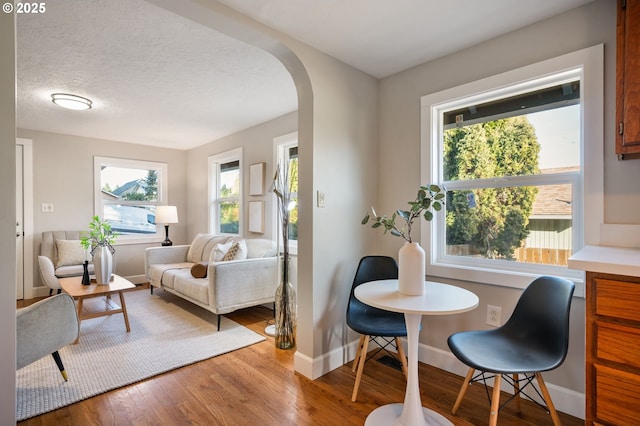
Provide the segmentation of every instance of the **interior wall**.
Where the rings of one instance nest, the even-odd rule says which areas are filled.
[[[272,153],[273,137],[297,130],[297,113],[292,113],[189,151],[176,150],[22,129],[18,129],[18,136],[33,140],[34,176],[34,257],[39,253],[42,232],[54,230],[85,230],[94,212],[93,175],[93,156],[101,156],[163,162],[168,163],[169,189],[169,204],[178,206],[179,223],[170,225],[170,237],[174,244],[188,244],[198,232],[208,232],[207,220],[207,156],[240,146],[244,146],[244,160],[246,167],[245,185],[244,192],[248,195],[248,165],[258,162],[266,162],[265,191],[269,186],[273,168]],[[144,251],[158,243],[128,244],[116,243],[116,273],[129,277],[144,275]],[[256,237],[271,238],[272,199],[266,191],[264,196],[245,196],[245,205],[250,200],[265,200],[265,235],[251,234]],[[40,278],[36,259],[34,259],[34,286],[45,290]],[[42,213],[40,207],[42,203],[54,203],[54,213]],[[249,235],[248,223],[245,219],[245,235]],[[73,166],[60,168],[59,164],[68,164]]]
[[[469,49],[382,80],[379,93],[376,80],[306,46],[281,37],[282,42],[296,52],[309,76],[312,90],[300,92],[299,128],[301,144],[301,228],[301,248],[304,252],[300,267],[299,300],[299,352],[309,357],[319,357],[346,343],[344,317],[346,298],[358,258],[365,254],[396,254],[401,244],[390,237],[374,237],[374,231],[360,225],[360,219],[372,203],[381,211],[392,211],[412,197],[419,182],[420,124],[420,96],[595,44],[605,42],[606,140],[605,188],[607,200],[623,198],[625,208],[606,206],[606,221],[638,223],[631,213],[637,212],[640,201],[628,182],[637,182],[640,171],[634,162],[613,163],[613,112],[615,24],[615,2],[597,0],[589,5]],[[516,291],[473,283],[459,283],[480,295],[481,308],[469,314],[425,322],[422,343],[444,348],[447,335],[456,330],[484,324],[483,306],[488,303],[502,305],[506,316],[518,295]],[[584,372],[584,341],[580,342],[580,329],[584,335],[584,309],[582,300],[574,300],[572,319],[572,347],[569,360],[549,381],[583,392]],[[7,96],[2,96],[1,122],[3,174],[12,167],[15,136],[8,133],[15,120],[15,110],[4,112]],[[1,32],[3,59],[0,69],[2,93],[9,93],[15,88],[15,78],[5,59],[16,55],[5,36],[12,36],[3,14]],[[14,349],[5,345],[1,364],[4,378],[15,374]],[[194,232],[192,225],[178,224],[173,242],[187,242]],[[10,272],[16,263],[13,244],[6,256],[1,256],[3,269]],[[118,148],[109,144],[95,148],[102,155],[117,156]],[[0,227],[13,233],[12,210],[9,217],[0,217]],[[183,156],[183,176],[191,175],[191,152]],[[81,209],[70,214],[82,225],[91,214]],[[39,169],[35,135],[26,131],[19,136],[34,139],[34,168]],[[13,411],[13,383],[5,379],[7,398]],[[325,192],[326,207],[317,207],[315,201],[316,191]],[[34,199],[34,206],[52,201],[57,206],[66,201],[65,194],[58,199],[49,201]],[[10,324],[13,309],[1,309],[4,324]],[[2,189],[13,190],[14,176],[2,180]],[[193,182],[189,178],[178,190],[185,195]],[[189,197],[178,201],[190,207],[198,202]],[[201,185],[202,173],[198,172],[194,186]],[[78,184],[79,192],[85,197],[85,184]],[[380,139],[379,154],[375,145],[379,135]],[[80,180],[92,175],[83,171]],[[88,204],[93,207],[92,188]],[[35,233],[42,232],[35,220]],[[59,224],[52,219],[47,219],[46,224]],[[71,162],[68,156],[56,160]],[[8,250],[2,242],[0,253]],[[14,293],[7,288],[5,294]]]
[[[637,212],[640,208],[640,193],[628,183],[640,181],[640,163],[631,161],[617,162],[614,155],[615,67],[615,45],[616,3],[608,0],[597,0],[584,6],[440,59],[424,64],[382,80],[380,94],[380,120],[379,195],[381,211],[390,212],[403,205],[414,196],[420,181],[420,96],[436,92],[601,43],[605,44],[605,133],[603,143],[605,154],[605,187],[606,221],[633,223],[640,223]],[[485,324],[486,304],[503,306],[503,320],[509,316],[521,291],[487,285],[477,282],[455,282],[479,295],[481,305],[470,313],[440,318],[424,318],[421,344],[447,351],[446,338],[458,330],[489,328]],[[566,362],[557,370],[546,374],[548,382],[579,392],[584,392],[584,318],[584,299],[574,298],[572,306],[570,351]],[[380,235],[376,238],[387,254],[397,256],[402,240]]]
[[[0,206],[0,235],[6,236],[0,239],[0,268],[2,275],[0,282],[0,340],[2,344],[0,350],[0,418],[0,425],[15,424],[16,413],[15,398],[16,337],[15,297],[16,293],[16,250],[14,238],[9,238],[15,234],[16,195],[15,132],[16,116],[15,108],[16,86],[15,14],[3,13],[0,16],[0,50],[2,59],[0,63],[0,130],[0,193],[4,199]]]
[[[157,5],[270,52],[280,59],[292,76],[298,92],[299,186],[298,313],[297,344],[295,370],[305,375],[314,378],[340,365],[347,357],[341,353],[341,345],[345,343],[345,326],[346,298],[357,260],[364,253],[372,240],[371,234],[359,225],[362,215],[376,194],[376,170],[370,166],[376,163],[377,119],[377,80],[284,35],[260,24],[213,0],[175,3],[168,0],[149,0]],[[338,351],[338,364],[331,367],[325,356],[334,348]],[[326,193],[326,207],[317,207],[316,201],[317,190]]]
[[[297,111],[192,149],[187,152],[187,162],[189,171],[187,175],[188,201],[187,205],[188,219],[187,237],[190,242],[196,234],[209,232],[208,175],[208,157],[241,147],[243,148],[243,157],[244,173],[242,177],[243,181],[243,206],[247,212],[249,201],[264,201],[265,225],[265,234],[248,232],[248,218],[245,214],[243,225],[243,235],[248,238],[265,238],[276,239],[272,232],[274,212],[274,196],[270,189],[275,168],[273,161],[273,138],[297,131],[298,117]],[[249,195],[249,165],[261,162],[265,162],[264,189],[264,194],[260,196]]]
[[[186,151],[140,145],[22,129],[18,129],[18,136],[33,140],[34,224],[34,257],[39,254],[42,232],[58,230],[87,230],[89,222],[94,214],[94,156],[99,156],[161,162],[168,164],[168,204],[178,206],[179,223],[170,225],[170,237],[174,244],[183,244],[187,242],[186,233],[188,221],[187,216]],[[147,247],[158,246],[161,239],[157,243],[139,244],[123,244],[121,240],[116,242],[116,273],[126,277],[144,276],[144,254]],[[34,261],[34,287],[40,287],[44,285],[40,280],[37,257]],[[53,203],[54,213],[43,213],[40,207],[42,203]]]
[[[348,356],[340,350],[354,338],[345,323],[346,307],[355,270],[361,257],[376,250],[371,245],[373,235],[359,223],[370,205],[376,202],[377,170],[370,165],[377,163],[378,115],[378,80],[328,56],[302,45],[290,44],[307,69],[312,84],[314,97],[312,170],[305,169],[303,173],[313,172],[313,186],[305,189],[305,195],[310,198],[313,211],[313,251],[309,266],[300,262],[299,269],[312,270],[311,282],[306,282],[299,276],[299,288],[308,286],[308,309],[312,309],[313,333],[299,338],[308,339],[313,348],[314,370],[309,376],[315,378],[335,367],[330,359],[334,351],[346,363]],[[325,206],[320,208],[316,202],[318,191],[324,194]]]

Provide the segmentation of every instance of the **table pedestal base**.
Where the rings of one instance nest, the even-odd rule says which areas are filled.
[[[397,425],[408,426],[421,426],[426,425],[451,426],[452,424],[447,418],[432,410],[422,407],[422,411],[424,416],[424,423],[407,425],[403,425],[400,420],[404,404],[400,403],[393,404],[390,404],[379,407],[369,414],[365,422],[365,426],[393,426]]]

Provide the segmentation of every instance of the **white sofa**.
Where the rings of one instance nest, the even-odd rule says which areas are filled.
[[[218,331],[220,327],[220,315],[232,312],[238,309],[274,302],[277,279],[277,263],[275,242],[267,239],[245,239],[220,235],[206,234],[198,234],[190,245],[178,245],[146,248],[145,257],[145,273],[150,282],[152,294],[154,287],[159,288],[181,297],[217,315]],[[233,260],[222,260],[223,256],[228,254],[228,250],[236,241],[240,249]],[[206,264],[206,278],[195,278],[191,269],[197,264],[202,269]]]

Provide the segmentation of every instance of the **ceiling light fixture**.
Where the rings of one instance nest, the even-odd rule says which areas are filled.
[[[92,101],[90,99],[75,95],[71,94],[59,93],[55,93],[51,95],[52,101],[55,104],[68,109],[77,110],[84,110],[91,109],[92,105]]]

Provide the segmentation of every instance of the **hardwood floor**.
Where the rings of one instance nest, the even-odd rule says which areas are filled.
[[[405,382],[401,372],[374,360],[367,361],[356,403],[350,401],[355,375],[351,370],[351,362],[314,381],[293,372],[293,351],[277,350],[272,337],[264,342],[169,372],[148,380],[109,392],[18,423],[18,425],[305,425],[363,425],[368,414],[378,406],[403,401]],[[482,386],[471,386],[456,416],[451,416],[450,411],[463,379],[433,367],[419,363],[420,385],[423,405],[441,413],[456,425],[488,425],[489,405]],[[552,421],[546,411],[534,404],[523,401],[522,414],[518,416],[512,403],[500,411],[499,425],[551,425]],[[227,317],[263,335],[266,322],[274,316],[271,310],[261,307],[235,311]],[[560,413],[560,417],[564,426],[583,425],[582,420]]]

